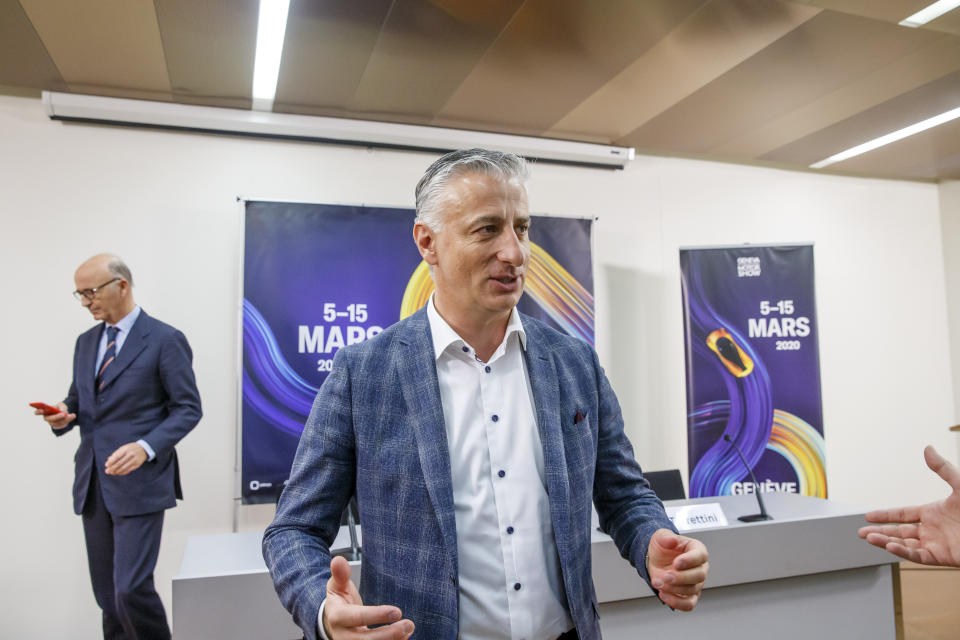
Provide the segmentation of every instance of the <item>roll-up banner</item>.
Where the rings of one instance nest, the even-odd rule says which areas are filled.
[[[421,309],[434,289],[428,267],[421,259],[412,238],[414,213],[412,209],[256,201],[245,202],[243,279],[241,415],[241,497],[244,504],[275,501],[287,479],[302,429],[319,388],[331,369],[335,352],[341,347],[371,338],[393,323]],[[520,311],[593,345],[594,339],[594,310],[591,253],[591,219],[534,215],[530,227],[531,255]]]
[[[827,494],[812,245],[774,246],[731,246],[680,249],[686,352],[689,493],[692,498],[758,492],[781,491],[826,498]],[[756,478],[755,484],[733,445],[739,448]]]

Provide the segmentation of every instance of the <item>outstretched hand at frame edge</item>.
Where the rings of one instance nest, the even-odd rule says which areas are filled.
[[[925,464],[952,487],[952,493],[946,499],[922,505],[872,511],[866,514],[866,521],[877,524],[861,527],[857,534],[871,544],[902,558],[925,565],[960,567],[960,470],[944,458],[931,445],[924,449]]]

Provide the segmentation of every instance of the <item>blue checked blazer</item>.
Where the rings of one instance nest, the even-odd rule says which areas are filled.
[[[330,574],[330,547],[339,528],[340,516],[354,490],[358,499],[363,539],[360,592],[365,604],[396,604],[416,626],[415,638],[453,640],[458,636],[458,558],[449,452],[429,324],[424,309],[365,342],[340,349],[332,371],[319,391],[301,437],[289,479],[279,501],[276,516],[264,534],[263,553],[281,600],[309,639],[317,638],[317,616]],[[600,639],[598,606],[591,576],[591,499],[596,505],[602,528],[611,535],[623,556],[649,581],[643,562],[653,531],[672,527],[661,503],[642,476],[625,433],[619,405],[591,346],[521,315],[527,338],[526,360],[542,446],[551,516],[569,610],[581,640]]]

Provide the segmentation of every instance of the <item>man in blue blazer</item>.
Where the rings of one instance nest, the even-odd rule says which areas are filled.
[[[72,382],[66,399],[58,405],[62,413],[44,417],[58,437],[79,426],[80,442],[75,458],[74,511],[82,517],[94,596],[103,613],[103,632],[106,639],[170,639],[165,611],[153,584],[153,573],[159,551],[164,510],[173,507],[182,496],[175,445],[200,421],[201,407],[192,366],[192,352],[183,333],[150,316],[134,303],[130,270],[117,256],[101,254],[83,263],[75,272],[76,296],[100,324],[80,335],[75,348]]]
[[[517,312],[529,258],[526,164],[518,156],[476,149],[448,154],[432,165],[418,184],[414,241],[431,270],[436,290],[427,307],[366,342],[341,349],[308,417],[288,481],[263,540],[264,556],[281,599],[308,638],[407,638],[413,634],[426,639],[526,638],[534,640],[600,639],[598,606],[591,575],[591,501],[595,505],[603,528],[667,606],[688,611],[695,606],[708,571],[707,552],[701,542],[678,535],[641,473],[624,432],[619,405],[591,347]],[[359,503],[363,551],[360,590],[350,580],[347,562],[329,555],[343,509],[355,492]]]

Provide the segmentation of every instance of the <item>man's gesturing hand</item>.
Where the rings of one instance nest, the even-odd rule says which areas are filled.
[[[929,468],[940,476],[953,490],[946,499],[922,505],[873,511],[866,514],[865,518],[869,522],[877,524],[859,528],[859,536],[875,546],[884,548],[891,553],[917,563],[960,567],[960,471],[938,453],[931,445],[924,449],[925,460]]]
[[[647,554],[648,568],[652,585],[656,589],[662,602],[675,609],[690,611],[697,605],[709,569],[708,554],[705,544],[695,539],[678,535],[667,529],[658,529],[651,538]]]
[[[345,558],[337,556],[331,560],[331,577],[327,584],[327,595],[324,607],[322,624],[324,632],[329,640],[347,640],[355,638],[362,638],[368,640],[405,640],[414,632],[413,621],[401,619],[402,614],[399,608],[390,605],[372,606],[364,606],[356,586],[350,579],[350,567]],[[368,625],[387,625],[371,629]]]

